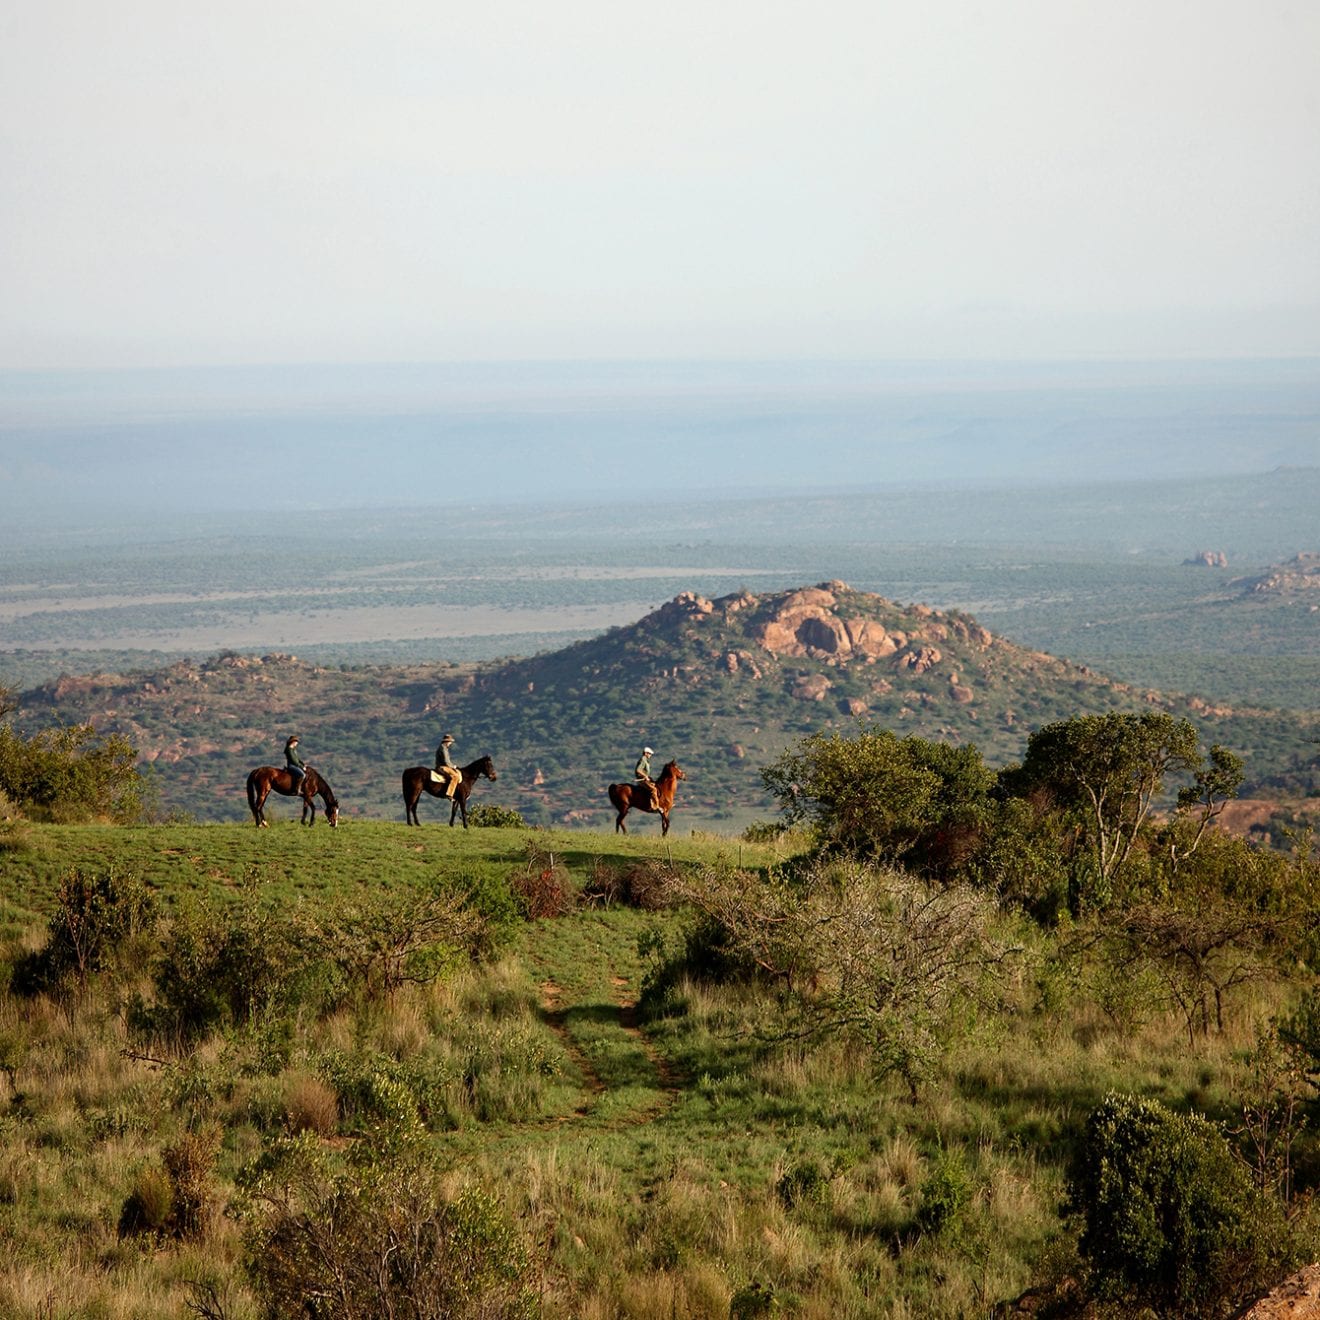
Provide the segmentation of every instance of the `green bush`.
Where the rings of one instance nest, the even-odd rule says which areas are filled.
[[[1157,1102],[1111,1093],[1089,1117],[1070,1183],[1071,1205],[1084,1222],[1078,1249],[1089,1265],[1097,1296],[1147,1306],[1159,1316],[1204,1317],[1227,1315],[1235,1305],[1284,1272],[1287,1234],[1278,1205],[1259,1194],[1218,1127],[1197,1115],[1174,1113]]]
[[[920,1188],[920,1203],[916,1218],[917,1227],[924,1234],[937,1235],[953,1228],[971,1199],[972,1187],[968,1171],[961,1155],[956,1152],[942,1151]]]
[[[269,1014],[289,1013],[304,1005],[318,1010],[336,1000],[341,983],[319,934],[300,916],[285,917],[270,906],[223,908],[200,905],[183,910],[170,926],[152,967],[153,1003],[137,1003],[130,1014],[130,1025],[140,1034],[185,1048],[218,1027],[249,1024]]]
[[[912,735],[903,738],[876,725],[847,738],[839,733],[812,733],[760,772],[763,785],[779,802],[788,822],[810,821],[824,847],[890,860],[903,858],[917,870],[945,879],[962,873],[979,850],[992,808],[990,792],[995,780],[974,744],[958,748]]]
[[[11,986],[18,993],[46,992],[73,978],[83,985],[90,975],[108,970],[117,963],[131,962],[141,952],[137,941],[154,927],[158,913],[155,895],[137,876],[116,874],[113,870],[94,875],[75,869],[64,875],[56,893],[55,910],[48,922],[45,947],[21,959],[15,967]]]
[[[493,804],[479,804],[469,809],[467,815],[468,823],[474,827],[485,828],[509,828],[524,829],[528,828],[527,823],[519,811]]]
[[[144,812],[143,781],[136,767],[137,749],[122,735],[99,736],[91,724],[44,730],[26,739],[7,724],[0,725],[0,791],[26,814],[37,819],[64,822],[105,819],[128,824],[140,818]]]

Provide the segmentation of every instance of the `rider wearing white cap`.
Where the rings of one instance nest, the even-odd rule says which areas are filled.
[[[634,773],[636,784],[646,795],[647,801],[638,805],[653,808],[656,803],[656,787],[651,777],[650,757],[655,754],[651,746],[645,746],[634,768]]]

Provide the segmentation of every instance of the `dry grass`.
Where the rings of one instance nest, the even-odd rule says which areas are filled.
[[[335,1089],[319,1077],[305,1073],[296,1073],[285,1080],[284,1106],[289,1130],[295,1133],[311,1132],[321,1137],[330,1137],[336,1132],[339,1121],[339,1098]]]

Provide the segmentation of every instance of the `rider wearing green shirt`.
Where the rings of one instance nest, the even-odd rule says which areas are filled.
[[[634,768],[635,786],[643,796],[643,800],[638,805],[646,807],[655,807],[657,790],[651,776],[650,757],[655,754],[651,747],[645,746]]]
[[[301,788],[301,783],[305,775],[305,765],[297,751],[299,740],[296,735],[291,735],[286,741],[284,752],[286,759],[286,766],[294,782],[293,787],[297,790]]]

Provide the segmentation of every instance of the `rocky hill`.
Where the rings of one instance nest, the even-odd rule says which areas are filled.
[[[158,771],[163,805],[208,820],[244,816],[242,785],[251,766],[277,760],[286,733],[298,731],[305,756],[328,776],[349,815],[402,817],[397,775],[406,766],[429,763],[441,732],[455,732],[459,762],[490,753],[501,774],[497,785],[482,784],[476,797],[518,808],[532,821],[607,826],[611,820],[604,789],[611,779],[626,779],[643,742],[688,771],[676,818],[687,826],[740,824],[770,810],[759,784],[759,769],[806,732],[871,720],[901,732],[977,744],[994,764],[1018,757],[1033,727],[1080,713],[1159,706],[1197,721],[1207,742],[1220,740],[1246,756],[1254,788],[1308,774],[1312,719],[1218,706],[1135,687],[993,635],[968,615],[893,602],[835,581],[761,596],[744,591],[713,600],[685,592],[635,623],[548,654],[490,665],[324,668],[284,655],[244,656],[231,653],[146,673],[65,678],[22,694],[20,726],[83,720],[128,734]]]
[[[1312,608],[1320,608],[1320,552],[1302,552],[1285,562],[1270,567],[1262,574],[1238,580],[1233,584],[1248,593],[1305,598]]]

